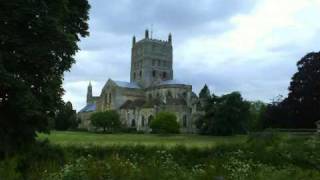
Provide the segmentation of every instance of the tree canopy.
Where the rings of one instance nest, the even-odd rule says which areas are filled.
[[[156,114],[155,118],[151,121],[150,129],[151,128],[153,133],[179,133],[179,122],[178,124],[177,119],[176,115],[170,112],[161,112],[157,114]]]
[[[315,128],[315,122],[320,119],[320,57],[320,52],[316,53],[312,52],[303,57],[297,64],[298,70],[293,76],[289,88],[289,92],[287,100],[287,104],[292,111],[291,118],[296,126],[302,128]]]
[[[61,97],[64,91],[62,87],[63,73],[68,70],[75,61],[73,56],[79,49],[77,43],[81,37],[88,36],[88,11],[90,7],[87,0],[38,0],[34,1],[28,0],[18,0],[14,1],[1,1],[0,10],[0,118],[0,147],[5,147],[4,151],[11,152],[19,148],[22,144],[34,142],[37,131],[42,132],[47,131],[48,127],[48,121],[53,118],[57,109],[62,102]]]
[[[201,90],[199,94],[199,98],[203,98],[208,99],[211,97],[210,91],[207,85],[205,84],[203,88]]]
[[[55,119],[54,128],[57,130],[61,130],[76,129],[78,124],[76,113],[75,109],[74,111],[71,102],[67,102],[60,107],[56,114]]]
[[[258,131],[263,129],[264,127],[263,120],[265,113],[265,112],[267,108],[267,104],[261,101],[252,101],[254,102],[250,102],[250,107],[249,112],[250,110],[250,116],[248,126],[249,131]]]
[[[200,99],[198,106],[198,110],[204,110],[208,106],[210,102],[209,101],[213,99],[211,99],[212,97],[210,93],[210,90],[206,84],[205,84],[203,88],[200,90],[199,97],[199,101]]]
[[[112,110],[107,110],[109,111],[101,112],[97,112],[91,115],[90,120],[91,118],[91,123],[94,127],[98,128],[102,128],[105,133],[107,130],[111,132],[115,129],[118,128],[120,128],[121,124],[120,122],[119,115],[116,111]]]
[[[316,128],[315,122],[320,119],[320,56],[320,52],[313,52],[306,55],[301,59],[297,63],[298,71],[294,74],[290,83],[288,97],[274,102],[268,105],[265,115],[265,127],[282,128]]]
[[[230,135],[238,133],[243,133],[247,131],[248,127],[248,122],[250,115],[249,109],[250,107],[250,102],[244,101],[239,92],[234,92],[229,94],[221,96],[222,97],[215,96],[215,98],[212,98],[208,106],[205,110],[205,115],[201,117],[197,120],[196,125],[199,129],[201,134],[224,135]]]

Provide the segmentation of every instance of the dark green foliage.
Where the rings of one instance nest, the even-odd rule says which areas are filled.
[[[56,114],[55,119],[55,123],[54,123],[56,131],[57,130],[61,130],[76,129],[78,124],[76,113],[75,109],[74,111],[70,102],[67,102],[67,103],[61,106]]]
[[[199,94],[199,98],[210,99],[211,98],[211,94],[209,89],[207,85],[205,84],[203,88],[201,90]]]
[[[289,88],[289,92],[288,97],[280,101],[279,100],[272,103],[267,107],[265,118],[265,126],[275,128],[316,128],[315,122],[320,119],[320,56],[320,52],[317,53],[313,52],[304,56],[301,60],[297,62],[298,71],[293,76]]]
[[[265,114],[266,108],[267,110],[267,105],[261,101],[253,101],[255,102],[250,102],[250,116],[248,124],[248,130],[251,131],[259,131],[263,130],[263,119]]]
[[[267,105],[265,112],[262,119],[263,119],[263,128],[292,128],[295,126],[294,125],[291,120],[290,121],[289,115],[291,111],[290,107],[287,104],[287,99],[281,100],[283,99],[278,98],[278,99]]]
[[[198,110],[204,110],[209,104],[212,97],[211,96],[210,91],[207,85],[205,84],[203,88],[201,90],[199,94],[199,101],[200,99],[198,106],[197,104]]]
[[[120,122],[119,115],[116,111],[112,110],[108,110],[110,111],[100,112],[98,112],[91,115],[90,120],[91,120],[91,124],[97,128],[102,128],[105,133],[107,129],[109,132],[113,132],[115,129],[120,128],[121,124]]]
[[[289,88],[289,92],[286,104],[290,109],[291,111],[290,117],[293,122],[292,122],[296,128],[315,128],[315,122],[320,119],[320,70],[320,52],[316,53],[312,52],[303,57],[297,64],[298,72],[293,75]]]
[[[62,85],[63,77],[63,73],[68,70],[75,61],[73,56],[79,49],[76,43],[83,37],[88,36],[88,15],[89,5],[87,0],[38,0],[34,1],[28,0],[17,0],[15,1],[1,1],[0,10],[0,118],[0,157],[2,153],[13,152],[21,148],[26,143],[34,142],[36,131],[45,132],[48,128],[48,121],[52,120],[57,109],[62,102],[61,97],[63,93]]]
[[[209,104],[205,110],[205,115],[199,118],[195,125],[200,129],[200,133],[204,134],[221,135],[231,135],[239,133],[244,133],[248,131],[248,126],[250,115],[250,103],[242,99],[241,94],[237,92],[235,92],[219,97],[215,96],[211,99]]]
[[[151,128],[153,133],[179,133],[179,125],[176,118],[175,114],[168,112],[159,112],[151,122],[150,128]]]

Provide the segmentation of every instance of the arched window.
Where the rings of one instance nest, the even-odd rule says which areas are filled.
[[[108,104],[108,95],[105,95],[105,104]]]
[[[153,116],[151,114],[148,118],[148,125],[149,127],[152,120],[153,120]]]
[[[111,93],[109,93],[109,104],[111,104]]]
[[[141,121],[142,127],[146,126],[145,125],[145,118],[142,114]]]
[[[185,99],[187,96],[187,92],[183,92],[182,95]]]
[[[173,97],[172,94],[170,90],[168,90],[167,93],[167,98],[172,98]]]
[[[142,75],[142,71],[139,72],[139,76],[141,79]]]
[[[152,76],[155,77],[156,77],[156,71],[154,69],[152,72]]]
[[[135,127],[136,126],[135,119],[132,119],[131,123],[131,127]]]
[[[162,76],[163,78],[167,78],[167,73],[165,72],[163,72]]]
[[[183,127],[186,128],[187,126],[187,116],[185,115],[183,115]]]

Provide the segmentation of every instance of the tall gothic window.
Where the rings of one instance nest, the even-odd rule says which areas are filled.
[[[131,127],[135,127],[136,125],[135,119],[132,119],[131,123]]]
[[[148,118],[148,126],[150,126],[152,119],[153,121],[153,116],[151,114]]]
[[[142,71],[140,71],[139,73],[140,79],[142,76]]]
[[[154,69],[152,72],[152,76],[155,77],[156,77],[156,71]]]
[[[162,78],[167,78],[167,73],[165,72],[163,72],[162,76],[164,77]]]
[[[143,128],[145,125],[145,118],[142,114],[141,123]]]
[[[108,104],[108,95],[106,95],[105,98],[105,104]]]
[[[185,115],[183,115],[183,127],[186,128],[187,126],[187,116]]]
[[[111,93],[109,93],[109,104],[111,104]]]

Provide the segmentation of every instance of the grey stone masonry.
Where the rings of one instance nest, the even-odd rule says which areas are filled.
[[[145,38],[137,42],[135,37],[133,37],[132,48],[131,61],[131,65],[130,82],[138,83],[141,87],[146,88],[157,84],[162,81],[171,80],[173,79],[173,58],[172,41],[172,37],[170,33],[168,37],[168,41],[159,40],[155,39],[150,39],[148,31],[147,29],[145,33]]]
[[[180,126],[180,132],[185,133],[196,133],[195,121],[203,114],[198,109],[199,99],[192,90],[192,85],[186,84],[173,78],[173,58],[172,35],[168,34],[168,40],[164,41],[150,38],[148,29],[146,29],[144,39],[137,41],[133,35],[132,42],[130,82],[122,81],[117,81],[110,79],[104,85],[99,96],[93,96],[91,83],[90,82],[87,91],[87,105],[79,111],[78,116],[81,120],[80,127],[90,130],[95,130],[90,121],[90,116],[96,112],[102,112],[108,110],[115,110],[119,113],[122,126],[128,128],[134,128],[138,131],[151,132],[150,123],[155,116],[161,111],[174,113]]]

